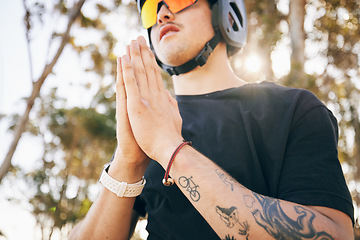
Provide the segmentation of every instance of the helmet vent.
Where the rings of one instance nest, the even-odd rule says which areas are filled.
[[[232,27],[234,31],[239,31],[241,27],[242,29],[243,27],[243,18],[241,13],[237,6],[234,2],[230,2],[230,5],[233,10],[233,13],[232,12],[228,14],[230,19],[229,19],[232,24]],[[242,26],[238,26],[236,19],[237,19],[240,21],[240,25]],[[233,14],[234,12],[236,15],[236,17],[233,16]]]

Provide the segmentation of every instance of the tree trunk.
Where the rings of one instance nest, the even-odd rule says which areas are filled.
[[[291,76],[289,80],[289,85],[292,85],[302,87],[306,86],[304,69],[305,57],[305,33],[304,29],[305,11],[306,0],[290,0],[289,24],[289,28],[291,39],[292,52],[291,57],[291,69],[290,74]]]
[[[19,120],[14,131],[14,137],[7,154],[0,168],[0,183],[8,171],[11,166],[11,161],[17,147],[19,141],[23,132],[25,131],[27,122],[28,122],[30,112],[34,104],[35,100],[39,95],[42,86],[44,82],[48,76],[52,71],[56,63],[63,51],[70,38],[70,31],[72,26],[80,12],[85,0],[79,0],[71,11],[69,15],[69,20],[66,31],[62,36],[61,42],[59,47],[56,53],[51,62],[46,65],[41,75],[35,83],[34,81],[32,92],[30,96],[27,100],[27,106],[25,111]]]
[[[265,31],[265,35],[269,35],[270,39],[265,36],[264,35],[264,39],[260,42],[261,46],[259,46],[261,53],[263,64],[262,70],[264,78],[264,79],[261,80],[273,81],[274,79],[274,73],[272,69],[272,63],[271,56],[273,45],[273,41],[274,43],[276,32],[274,35],[274,31],[279,31],[274,29],[278,24],[278,20],[275,16],[277,15],[276,5],[275,1],[268,1],[264,10],[265,17],[266,16],[273,16],[274,19],[269,19],[263,24],[266,24]]]

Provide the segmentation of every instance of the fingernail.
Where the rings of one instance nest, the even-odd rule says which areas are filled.
[[[143,36],[139,36],[137,40],[138,40],[138,42],[142,44],[146,44],[146,41],[144,37]]]
[[[124,54],[123,59],[126,63],[130,63],[130,57],[127,55],[125,55]]]
[[[132,46],[138,49],[139,49],[139,44],[136,40],[132,40],[131,43]]]

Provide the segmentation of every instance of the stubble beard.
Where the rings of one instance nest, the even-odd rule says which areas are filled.
[[[171,66],[177,66],[181,65],[183,61],[182,60],[186,55],[187,49],[185,46],[181,46],[177,45],[178,46],[168,46],[167,48],[163,49],[162,50],[162,54],[163,62]]]
[[[193,50],[192,52],[190,44],[185,43],[185,44],[178,45],[174,46],[166,46],[168,47],[162,49],[161,54],[160,60],[167,65],[172,66],[179,66],[194,58],[201,50],[197,51]]]

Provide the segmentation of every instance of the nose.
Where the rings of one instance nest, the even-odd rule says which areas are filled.
[[[157,24],[162,24],[166,22],[172,21],[174,18],[175,17],[173,13],[169,10],[165,4],[162,4],[159,11],[158,10],[157,19]]]

